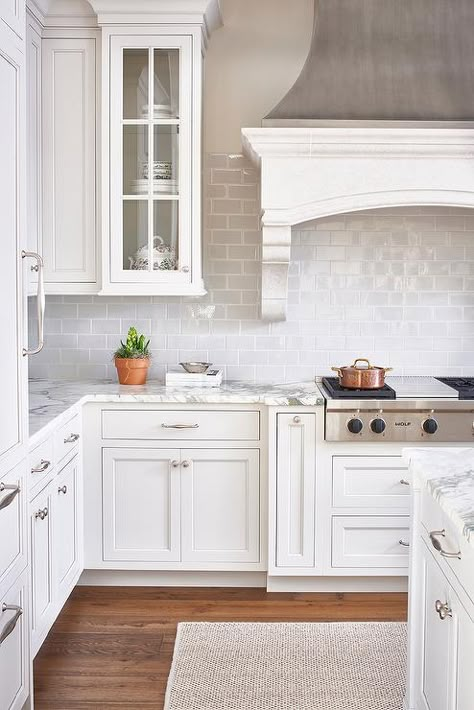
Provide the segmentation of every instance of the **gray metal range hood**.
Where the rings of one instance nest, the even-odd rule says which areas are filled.
[[[315,0],[314,30],[309,55],[299,78],[285,97],[264,119],[263,125],[308,125],[308,121],[464,121],[474,119],[474,0]]]

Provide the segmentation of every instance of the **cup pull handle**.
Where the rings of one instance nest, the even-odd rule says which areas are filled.
[[[1,608],[2,614],[7,611],[14,611],[15,613],[13,617],[8,621],[0,633],[0,646],[5,640],[14,630],[17,624],[18,620],[23,613],[22,608],[16,605],[8,605],[3,603]]]
[[[20,491],[20,486],[17,485],[0,483],[0,493],[6,490],[10,491],[0,502],[0,510],[4,509],[10,505],[13,501]]]

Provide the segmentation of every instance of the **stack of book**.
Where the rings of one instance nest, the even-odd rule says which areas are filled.
[[[171,368],[166,374],[165,382],[166,386],[175,386],[216,387],[221,385],[223,376],[223,370],[211,368],[204,373],[188,373],[180,367],[175,368]]]

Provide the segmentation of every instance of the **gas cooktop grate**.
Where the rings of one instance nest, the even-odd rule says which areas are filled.
[[[460,400],[474,400],[474,378],[470,377],[438,377],[437,379],[441,382],[447,385],[457,391]]]

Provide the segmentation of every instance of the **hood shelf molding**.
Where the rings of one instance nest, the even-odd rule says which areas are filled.
[[[286,315],[292,226],[310,220],[348,212],[396,206],[439,205],[474,207],[474,124],[469,123],[461,127],[434,128],[422,126],[397,128],[379,127],[289,127],[244,128],[242,132],[244,151],[261,170],[262,230],[262,319],[271,321],[286,320]]]

